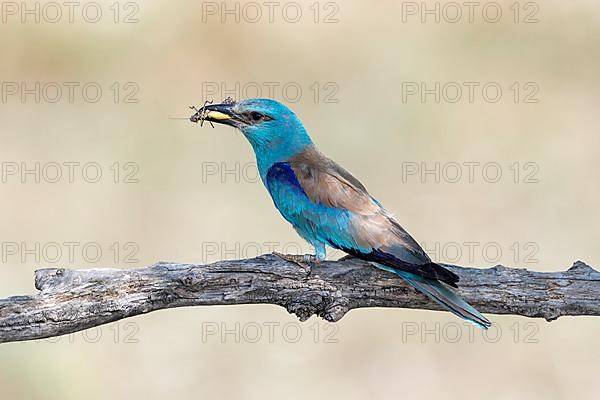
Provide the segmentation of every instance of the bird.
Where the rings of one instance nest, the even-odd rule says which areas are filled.
[[[218,104],[206,103],[202,108],[189,107],[197,111],[189,118],[193,122],[209,122],[231,126],[241,131],[253,148],[260,177],[279,212],[293,227],[298,234],[314,248],[314,255],[289,255],[289,260],[318,263],[326,259],[326,246],[343,251],[350,256],[370,262],[376,267],[395,274],[450,312],[484,330],[491,326],[491,322],[455,292],[459,278],[456,274],[432,260],[417,242],[375,198],[371,196],[363,184],[344,168],[319,151],[301,121],[291,109],[276,100],[264,98],[254,98],[235,101],[229,98]]]

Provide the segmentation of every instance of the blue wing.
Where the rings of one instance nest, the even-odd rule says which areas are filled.
[[[320,242],[336,248],[361,248],[349,233],[351,214],[349,210],[331,207],[312,201],[304,190],[291,166],[287,163],[280,162],[273,165],[269,170],[266,177],[266,185],[276,207],[287,221],[291,223],[299,234],[310,243]]]

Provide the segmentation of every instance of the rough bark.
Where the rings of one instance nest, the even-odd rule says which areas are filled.
[[[396,307],[440,310],[439,306],[414,290],[396,275],[378,269],[358,259],[326,262],[309,266],[292,263],[274,255],[265,255],[257,258],[198,265],[163,262],[137,269],[92,269],[72,270],[60,268],[39,269],[35,274],[35,286],[41,292],[32,296],[15,296],[0,300],[0,343],[37,339],[67,334],[155,310],[186,306],[252,304],[273,304],[282,306],[304,320],[316,314],[329,321],[338,321],[351,309],[363,307]],[[464,298],[483,313],[508,314],[544,318],[549,321],[564,315],[600,315],[600,273],[578,260],[568,271],[545,273],[499,266],[483,269],[445,265],[460,276],[459,291]]]

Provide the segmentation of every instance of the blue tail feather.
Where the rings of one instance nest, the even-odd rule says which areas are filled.
[[[478,327],[485,330],[491,326],[491,322],[464,300],[448,286],[441,282],[433,279],[424,278],[414,274],[407,272],[391,268],[381,264],[374,264],[379,268],[387,271],[392,272],[406,280],[409,284],[449,311]]]

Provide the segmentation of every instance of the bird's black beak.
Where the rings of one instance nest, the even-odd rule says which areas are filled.
[[[222,103],[220,104],[208,104],[199,109],[190,117],[190,121],[196,123],[205,121],[224,124],[236,127],[239,120],[233,110],[235,103]]]

